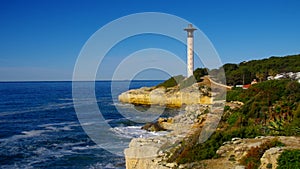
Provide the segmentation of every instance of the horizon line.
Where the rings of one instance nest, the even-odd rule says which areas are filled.
[[[140,79],[128,80],[130,79],[122,80],[108,80],[102,79],[104,80],[79,80],[75,81],[71,80],[19,80],[5,81],[1,81],[0,79],[0,83],[9,83],[26,82],[100,82],[117,81],[162,81],[167,79]]]

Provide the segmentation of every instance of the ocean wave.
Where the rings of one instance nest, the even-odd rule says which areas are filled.
[[[75,122],[65,122],[63,123],[54,123],[38,125],[38,127],[43,128],[43,129],[32,130],[26,131],[22,131],[21,134],[17,134],[7,138],[0,139],[0,142],[6,142],[15,141],[20,139],[33,137],[40,136],[46,133],[55,132],[68,131],[75,130],[71,127],[78,126],[80,126],[81,125]]]
[[[73,107],[73,102],[69,102],[67,103],[57,103],[49,104],[41,106],[28,108],[27,110],[16,111],[12,111],[2,112],[0,114],[0,118],[1,116],[14,115],[27,113],[36,112],[51,110],[64,109]]]
[[[49,132],[51,131],[49,130],[32,130],[30,131],[22,131],[21,134],[14,135],[10,137],[6,138],[0,139],[0,142],[5,143],[14,142],[20,139],[34,137],[39,136],[44,133]]]
[[[121,167],[117,165],[124,165],[123,163],[125,162],[123,162],[119,164],[114,164],[110,163],[106,164],[101,163],[97,163],[89,166],[88,169],[125,169],[125,167]]]
[[[56,143],[50,144],[48,143],[43,145],[41,144],[35,144],[33,140],[26,140],[30,142],[27,143],[33,143],[33,145],[29,145],[25,146],[19,145],[18,142],[10,140],[6,140],[10,142],[5,143],[0,140],[0,147],[4,146],[6,150],[0,150],[0,157],[5,157],[9,159],[13,158],[13,156],[18,156],[22,155],[23,157],[21,160],[16,162],[12,165],[1,165],[0,168],[36,168],[36,166],[40,166],[44,163],[49,163],[50,161],[54,161],[58,160],[59,161],[64,158],[67,158],[71,156],[76,156],[82,154],[82,150],[86,153],[91,153],[90,150],[94,150],[99,149],[101,152],[101,147],[94,145],[88,146],[86,142],[82,141],[74,142]],[[24,134],[22,138],[29,137],[34,137],[44,132],[41,130],[34,130],[32,131],[26,131],[22,132]],[[45,137],[38,140],[40,141],[49,139],[49,137]]]
[[[38,125],[38,127],[42,127],[57,126],[67,126],[65,125],[70,126],[76,126],[80,125],[76,122],[62,122],[58,123],[50,123]]]
[[[141,129],[141,126],[129,126],[125,127],[117,127],[111,128],[111,131],[118,135],[118,136],[126,138],[146,138],[155,136],[164,135],[168,133],[169,132],[164,131],[154,132],[149,132],[145,130]]]
[[[87,145],[85,146],[72,146],[72,150],[81,150],[79,151],[85,150],[100,149],[101,149],[103,148],[97,145],[95,145],[91,146]]]
[[[115,103],[111,103],[111,105],[119,107],[124,107],[127,108],[125,107],[131,108],[135,107],[133,106],[135,105],[127,103],[113,102]]]

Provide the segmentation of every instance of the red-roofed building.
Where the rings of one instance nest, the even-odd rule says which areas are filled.
[[[251,87],[251,84],[245,84],[247,85],[243,85],[243,89],[249,89],[247,88]]]

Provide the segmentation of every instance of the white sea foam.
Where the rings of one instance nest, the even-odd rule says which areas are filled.
[[[37,112],[49,110],[53,110],[60,109],[69,108],[73,107],[73,102],[69,102],[65,103],[51,103],[49,104],[36,107],[32,107],[27,109],[27,110],[14,111],[2,112],[0,113],[0,117],[3,116],[12,115],[28,113],[33,112]]]
[[[33,130],[29,131],[22,131],[21,133],[25,135],[15,135],[23,138],[28,137],[32,137],[41,135],[41,134],[50,131],[48,130]]]
[[[71,128],[75,126],[79,126],[81,125],[75,122],[65,122],[63,123],[54,123],[38,125],[38,127],[44,128],[42,129],[36,130],[22,131],[21,134],[17,134],[7,138],[0,139],[0,142],[8,142],[15,141],[20,139],[34,137],[39,136],[43,134],[51,132],[68,131],[75,130]]]
[[[42,127],[46,129],[54,132],[63,131],[68,131],[75,130],[71,128],[73,127],[81,125],[75,122],[64,122],[62,123],[53,123],[38,125],[38,127]]]
[[[96,149],[100,149],[103,148],[97,145],[92,145],[94,146],[85,145],[87,146],[74,146],[73,145],[72,150],[87,150]]]
[[[115,103],[110,104],[118,107],[125,107],[132,108],[135,106],[133,104],[125,103],[113,102]]]
[[[73,125],[78,123],[75,122],[63,122],[59,123],[51,123],[38,125],[38,127],[42,127],[55,126],[60,126]]]
[[[111,163],[105,164],[101,163],[98,163],[94,164],[88,167],[90,169],[125,169],[125,167],[118,167]]]
[[[83,122],[85,123],[80,123],[81,126],[87,126],[95,124],[97,122]]]
[[[0,139],[0,143],[2,143],[6,144],[12,142],[14,142],[20,139],[29,138],[38,136],[43,135],[41,134],[51,131],[49,130],[31,130],[29,131],[22,131],[21,134],[14,135],[10,137],[6,138]]]
[[[129,126],[125,127],[119,127],[111,128],[111,130],[119,136],[121,137],[128,138],[139,138],[137,137],[144,138],[151,137],[153,136],[164,135],[168,132],[163,131],[155,132],[149,132],[145,130],[141,129],[141,126]]]

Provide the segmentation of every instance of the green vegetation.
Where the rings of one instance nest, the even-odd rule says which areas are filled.
[[[234,126],[232,125],[236,124],[237,120],[239,120],[240,116],[241,115],[237,112],[232,113],[229,117],[228,116],[227,122],[230,126]]]
[[[282,57],[276,57],[274,56],[266,59],[258,60],[254,60],[246,62],[242,62],[238,64],[227,63],[218,69],[209,70],[205,68],[197,68],[194,72],[194,77],[190,77],[186,80],[184,76],[180,75],[173,77],[158,85],[157,87],[173,87],[179,84],[184,88],[196,82],[201,82],[203,76],[208,75],[208,71],[211,77],[215,77],[217,80],[219,76],[220,77],[223,72],[225,72],[226,80],[227,85],[234,86],[238,84],[250,84],[253,79],[257,79],[260,82],[265,81],[268,76],[274,76],[279,73],[288,72],[300,72],[300,55],[294,55]]]
[[[230,85],[245,84],[249,84],[254,79],[258,79],[259,82],[266,80],[267,76],[273,76],[279,73],[288,72],[300,72],[300,55],[290,55],[292,56],[280,57],[271,57],[267,59],[259,60],[254,60],[246,62],[242,62],[239,64],[232,64],[230,63],[223,65],[223,67],[219,69],[209,70],[211,76],[218,77],[218,74],[223,70],[225,71],[226,79],[227,84]]]
[[[230,140],[235,137],[244,138],[253,138],[257,136],[277,135],[292,136],[300,136],[300,83],[289,79],[281,80],[274,80],[266,81],[267,76],[273,76],[278,73],[289,72],[300,72],[300,55],[282,57],[272,57],[268,59],[259,60],[255,60],[238,64],[226,64],[219,69],[209,70],[210,77],[217,77],[221,75],[220,72],[225,71],[227,81],[227,85],[248,84],[254,79],[258,79],[259,83],[252,85],[249,89],[245,90],[241,88],[234,88],[226,93],[226,101],[239,101],[245,104],[238,108],[232,109],[227,105],[224,110],[225,112],[218,126],[221,130],[217,130],[205,143],[197,143],[199,132],[183,141],[179,149],[174,150],[173,155],[169,158],[168,162],[187,163],[213,158],[217,158],[216,152],[223,143]],[[189,86],[196,82],[201,82],[203,76],[207,75],[207,69],[203,68],[199,68],[194,71],[194,77],[186,78],[180,75],[171,78],[156,87],[173,87],[178,85],[181,89]],[[257,168],[259,164],[259,160],[265,150],[271,147],[280,145],[280,143],[273,141],[251,149],[246,157],[241,162],[249,168]],[[281,167],[285,164],[288,156],[291,152],[281,156]],[[234,156],[229,159],[235,161]],[[298,166],[291,168],[299,168],[299,163],[297,163]],[[298,152],[297,160],[299,160],[299,152]],[[269,168],[273,166],[269,165]]]
[[[195,75],[188,78],[183,77],[185,76],[180,75],[172,77],[165,81],[157,85],[157,87],[163,87],[167,88],[172,87],[179,85],[181,89],[188,87],[197,82],[201,82],[202,80],[201,78],[206,75],[208,74],[206,69],[204,68],[198,68],[193,72],[194,74]]]
[[[259,146],[253,147],[248,151],[246,156],[241,159],[240,163],[245,166],[246,166],[246,169],[257,169],[260,165],[260,158],[262,157],[266,150],[267,150],[273,147],[280,147],[284,146],[284,144],[275,139],[274,140],[268,141]]]
[[[182,146],[180,153],[175,157],[173,156],[171,161],[175,161],[178,163],[188,163],[217,157],[216,152],[221,145],[226,141],[230,141],[233,137],[246,138],[253,138],[257,136],[276,135],[284,135],[288,136],[293,135],[300,135],[300,85],[298,82],[290,80],[273,80],[261,82],[255,85],[246,90],[235,88],[227,93],[227,101],[240,101],[245,104],[239,108],[231,109],[229,107],[225,107],[225,111],[224,116],[221,120],[219,127],[223,130],[216,131],[206,142],[199,144],[193,141],[197,139],[197,134],[194,135],[195,138],[189,138],[189,141],[185,141]],[[244,160],[244,163],[255,168],[260,163],[257,163],[257,159],[261,157],[261,152],[255,152],[264,149],[274,145],[278,146],[277,142],[272,142],[265,146],[253,149],[248,158]],[[253,154],[255,157],[252,158]]]
[[[206,75],[208,75],[208,73],[207,69],[203,68],[198,68],[193,72],[194,76],[194,77],[197,82],[201,82],[203,80],[201,78]]]
[[[237,124],[236,125],[248,126],[251,125],[261,125],[265,130],[259,134],[280,135],[300,135],[300,129],[297,124],[299,124],[300,120],[300,103],[299,105],[300,97],[300,84],[295,81],[287,80],[273,80],[259,83],[253,86],[247,90],[234,89],[228,93],[227,101],[232,101],[236,100],[241,101],[245,103],[240,109],[232,113],[228,118],[227,122],[232,126],[234,119]]]
[[[175,158],[173,156],[173,160],[168,162],[172,162],[175,161],[180,164],[187,163],[189,163],[206,159],[217,158],[216,152],[220,146],[222,146],[224,142],[229,141],[233,138],[237,137],[242,138],[254,138],[259,130],[259,126],[253,126],[251,127],[233,128],[228,130],[215,132],[206,142],[199,144],[195,144],[195,140],[199,138],[197,134],[193,136],[187,141],[184,142],[182,146],[183,151]]]
[[[163,87],[167,88],[176,86],[185,79],[185,77],[181,75],[176,76],[172,77],[165,81],[157,85],[157,87]]]
[[[285,150],[280,156],[278,160],[278,165],[277,169],[296,169],[300,168],[300,160],[299,162],[300,156],[300,150]]]

